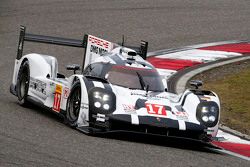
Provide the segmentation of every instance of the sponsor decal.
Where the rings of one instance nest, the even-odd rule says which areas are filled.
[[[168,99],[168,97],[167,96],[163,96],[158,95],[154,96],[149,96],[151,97],[159,99],[159,98],[164,99]]]
[[[146,97],[146,96],[145,92],[144,94],[135,92],[131,92],[131,95],[142,96]]]
[[[101,55],[112,50],[113,46],[113,44],[111,42],[95,37],[91,35],[88,35],[88,40],[86,50],[86,56],[84,68],[94,60]]]
[[[145,103],[147,111],[149,114],[160,115],[167,116],[167,113],[165,107],[163,105],[155,104]]]
[[[96,44],[97,45],[105,48],[108,49],[110,45],[110,42],[106,41],[96,37],[89,35],[88,41],[92,44]]]
[[[105,53],[109,51],[108,50],[101,48],[100,48],[97,46],[91,45],[90,48],[90,52],[93,53],[100,55]]]
[[[61,97],[62,95],[62,85],[56,84],[56,87],[54,97],[53,110],[56,112],[60,112]]]
[[[131,95],[141,96],[146,97],[157,100],[160,99],[168,99],[168,97],[167,96],[153,95],[147,95],[144,93],[131,92]]]
[[[183,120],[188,120],[188,113],[186,112],[180,111],[176,111],[172,113],[178,118],[176,119]]]
[[[45,95],[46,95],[46,83],[36,79],[32,78],[30,80],[30,88]]]
[[[123,108],[125,112],[135,112],[136,110],[134,105],[128,104],[122,104]]]
[[[70,91],[71,90],[67,87],[64,87],[63,94],[63,98],[66,99],[68,98]]]

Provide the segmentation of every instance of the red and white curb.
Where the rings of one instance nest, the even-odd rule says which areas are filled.
[[[239,41],[238,43],[228,44],[216,45],[216,43],[192,46],[181,49],[179,49],[175,51],[167,51],[161,50],[163,51],[149,53],[148,61],[152,64],[157,68],[158,68],[161,75],[165,76],[166,79],[178,71],[183,69],[189,67],[196,65],[214,61],[217,60],[242,56],[249,54],[250,54],[250,43],[248,42],[241,42]],[[209,46],[213,44],[215,45],[213,46]]]
[[[200,64],[211,62],[218,60],[237,57],[248,56],[250,55],[250,41],[224,41],[226,42],[213,43],[205,44],[190,46],[174,50],[163,50],[149,53],[147,60],[156,67],[159,71],[160,75],[164,76],[165,79],[168,80],[168,78],[177,72],[188,67],[194,66]],[[250,160],[250,141],[242,139],[236,136],[225,132],[220,129],[216,137],[225,139],[222,141],[214,141],[211,143],[223,149],[219,151],[221,152],[236,156],[243,159]]]
[[[222,148],[228,151],[221,151],[223,152],[248,160],[250,160],[250,141],[246,140],[243,139],[239,137],[225,132],[221,130],[219,130],[217,136],[219,138],[224,138],[224,140],[222,141],[214,141],[211,143],[218,147]]]

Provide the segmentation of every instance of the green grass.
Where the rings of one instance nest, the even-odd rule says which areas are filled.
[[[206,89],[211,90],[215,92],[219,95],[221,103],[222,110],[221,113],[221,123],[233,129],[237,130],[241,132],[249,135],[250,133],[250,68],[245,68],[247,69],[244,69],[239,73],[232,75],[230,75],[225,78],[219,79],[215,81],[211,81],[205,84],[204,87]]]

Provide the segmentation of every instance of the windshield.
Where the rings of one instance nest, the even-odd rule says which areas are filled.
[[[140,89],[145,90],[145,86],[146,88],[148,85],[148,90],[153,91],[164,91],[164,86],[163,86],[161,78],[155,69],[147,69],[137,68],[122,66],[113,66],[109,72],[108,71],[107,79],[110,83],[121,86],[126,87],[132,89]]]

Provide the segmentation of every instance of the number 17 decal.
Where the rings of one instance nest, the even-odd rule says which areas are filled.
[[[56,87],[54,97],[53,110],[56,112],[60,112],[61,101],[62,91],[62,86],[57,84]]]
[[[163,105],[155,104],[145,103],[147,110],[149,114],[162,115],[166,116],[167,114],[165,107]]]

